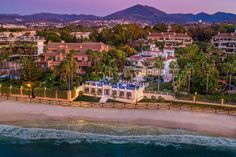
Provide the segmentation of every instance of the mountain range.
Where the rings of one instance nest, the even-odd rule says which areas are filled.
[[[0,14],[0,23],[14,23],[37,22],[72,22],[80,20],[120,20],[138,23],[156,24],[157,23],[189,23],[198,22],[200,19],[204,22],[212,23],[225,22],[229,22],[236,23],[236,14],[220,12],[213,14],[208,14],[203,12],[198,14],[169,14],[157,9],[153,7],[141,5],[136,5],[131,7],[114,13],[104,17],[101,17],[92,15],[88,15],[64,14],[42,13],[29,15],[7,14]]]

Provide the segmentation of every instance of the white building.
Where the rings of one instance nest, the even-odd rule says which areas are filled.
[[[151,45],[150,48],[152,50],[148,51],[143,51],[139,53],[128,58],[128,63],[126,67],[127,68],[132,68],[135,70],[136,74],[136,76],[140,77],[149,76],[149,75],[154,76],[158,76],[158,68],[157,70],[154,66],[155,60],[156,62],[157,57],[162,56],[160,57],[164,58],[164,67],[161,72],[161,76],[163,76],[165,82],[170,82],[172,79],[172,74],[171,74],[169,66],[172,61],[176,61],[175,55],[174,54],[175,50],[172,48],[165,48],[164,50],[160,50],[156,47],[153,45]],[[146,60],[149,61],[151,63],[149,67],[145,67],[142,62]]]
[[[91,34],[91,32],[72,32],[71,34],[73,37],[74,35],[76,39],[89,39]]]
[[[109,99],[121,102],[128,103],[136,103],[143,99],[145,86],[143,85],[131,83],[127,83],[123,82],[113,83],[106,81],[96,81],[98,82],[91,81],[87,81],[86,84],[83,85],[84,95],[91,96],[95,96],[101,98],[100,101],[102,103],[106,103]]]

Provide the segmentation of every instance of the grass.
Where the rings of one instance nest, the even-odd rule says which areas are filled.
[[[220,102],[223,97],[225,103],[230,104],[235,104],[236,106],[236,94],[232,94],[218,95],[198,95],[200,94],[196,95],[196,100],[198,101],[209,102],[220,103]],[[176,93],[176,98],[179,99],[188,100],[192,100],[194,95],[190,94],[186,94]]]
[[[84,96],[80,96],[73,101],[87,102],[99,102],[101,98],[97,97],[88,96],[82,95]],[[115,103],[119,101],[111,100],[110,98],[107,102],[111,103]]]
[[[160,91],[167,92],[172,92],[172,83],[171,82],[167,83],[161,82],[160,85]],[[146,91],[158,91],[158,83],[156,82],[150,82],[148,88],[147,86]]]
[[[79,97],[75,99],[75,101],[79,101],[88,102],[99,102],[100,98],[96,97],[87,96],[83,95],[84,96],[79,96]]]

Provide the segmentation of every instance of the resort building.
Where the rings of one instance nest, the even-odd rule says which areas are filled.
[[[229,53],[236,54],[236,31],[233,33],[219,33],[215,36],[213,37],[211,41],[213,45],[214,45],[218,48],[222,50],[226,53]]]
[[[153,45],[150,46],[151,50],[147,51],[143,51],[139,53],[128,58],[127,65],[126,63],[126,68],[131,68],[135,71],[135,75],[138,77],[153,76],[157,76],[159,75],[159,71],[154,66],[155,60],[156,62],[157,57],[162,56],[160,57],[164,58],[164,67],[161,72],[161,76],[163,76],[164,82],[170,82],[172,79],[172,74],[171,74],[169,66],[172,61],[176,61],[175,55],[174,54],[175,50],[172,48],[165,48],[164,50],[160,50],[156,47]],[[150,65],[148,67],[143,64],[144,60],[149,61]]]
[[[193,42],[192,37],[190,37],[187,33],[183,33],[167,32],[164,32],[160,33],[150,33],[149,37],[148,35],[148,40],[157,41],[163,43],[164,43],[165,48],[166,47],[177,48],[185,47]]]
[[[106,81],[100,81],[96,82],[92,81],[88,81],[83,85],[84,89],[83,94],[89,96],[95,96],[101,98],[100,101],[100,103],[106,103],[109,99],[112,100],[127,103],[136,103],[143,99],[144,95],[144,93],[145,85],[140,84],[130,83],[123,82],[113,83]]]
[[[92,61],[91,63],[90,57],[86,52],[87,50],[91,50],[101,52],[106,52],[109,50],[109,46],[99,42],[77,43],[63,43],[65,42],[59,43],[55,43],[49,42],[47,46],[47,52],[46,52],[42,55],[41,56],[41,62],[44,62],[44,68],[48,68],[53,69],[57,66],[63,61],[65,60],[67,56],[70,52],[74,51],[76,53],[72,56],[76,59],[77,63],[77,73],[81,74],[85,74],[86,72],[86,68],[91,66]]]

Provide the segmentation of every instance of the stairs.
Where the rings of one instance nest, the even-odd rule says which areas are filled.
[[[108,100],[109,99],[108,96],[102,96],[99,102],[100,103],[106,103]]]

